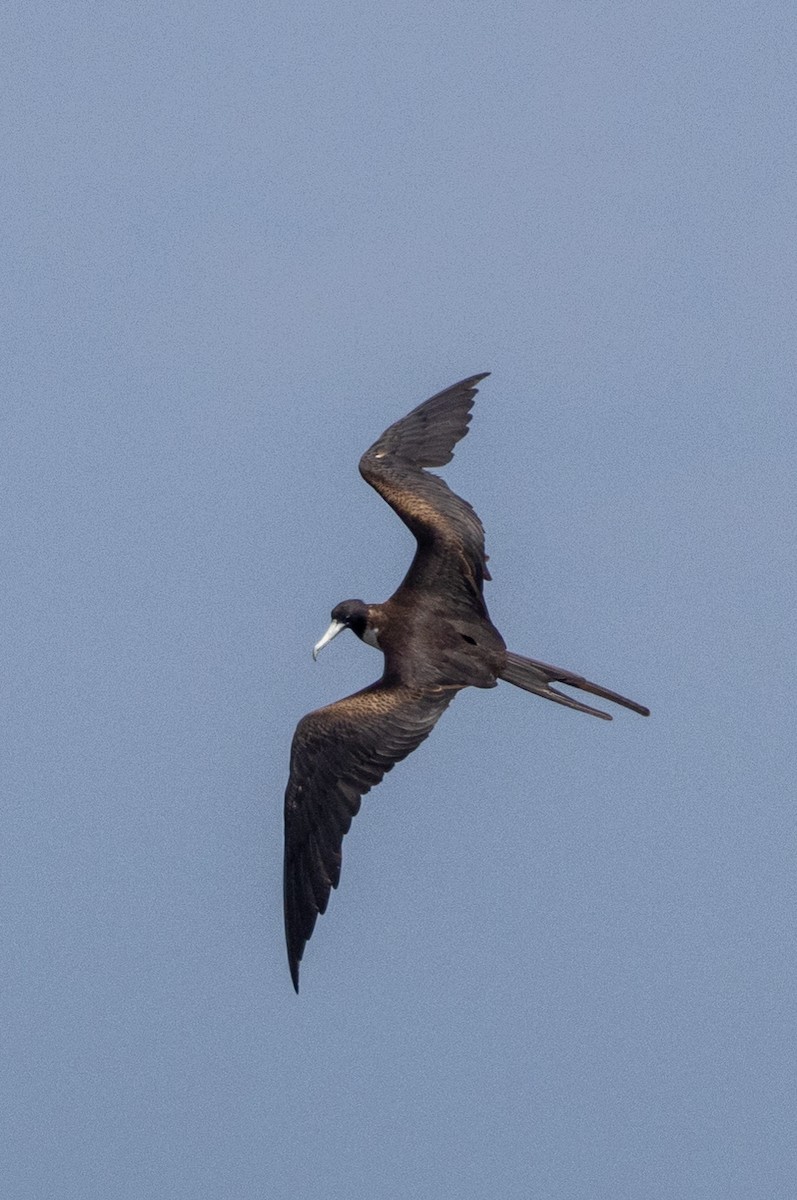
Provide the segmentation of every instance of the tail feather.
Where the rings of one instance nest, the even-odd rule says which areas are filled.
[[[644,716],[649,715],[649,709],[629,699],[589,681],[572,672],[507,651],[505,666],[499,674],[500,678],[524,690],[582,712],[604,719],[611,720],[610,714],[582,703],[551,687],[551,683],[558,682],[611,701]]]

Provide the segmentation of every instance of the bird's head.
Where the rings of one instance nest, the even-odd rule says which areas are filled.
[[[332,610],[330,626],[322,637],[313,648],[313,658],[316,659],[320,650],[342,631],[347,628],[351,630],[361,639],[365,639],[369,616],[369,607],[362,600],[352,599],[340,603]]]

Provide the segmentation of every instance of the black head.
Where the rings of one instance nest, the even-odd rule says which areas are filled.
[[[336,605],[331,614],[331,623],[327,631],[313,649],[313,657],[316,658],[321,649],[346,628],[350,629],[363,640],[366,631],[368,618],[368,607],[362,600],[348,600]]]
[[[354,599],[340,602],[332,611],[331,616],[332,622],[338,622],[355,633],[358,637],[362,638],[366,628],[368,617],[368,607],[362,600]]]

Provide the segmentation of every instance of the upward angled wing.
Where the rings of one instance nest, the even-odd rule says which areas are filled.
[[[484,579],[490,579],[486,564],[483,525],[470,505],[450,490],[445,482],[422,468],[447,464],[453,456],[453,447],[467,432],[477,384],[490,373],[472,376],[431,397],[385,431],[360,460],[359,469],[364,479],[382,496],[414,534],[419,546],[403,586],[422,587],[428,592],[444,592],[450,608],[458,599],[467,608],[475,608],[483,615],[482,587]]]
[[[386,686],[379,682],[353,695],[305,716],[298,724],[292,744],[290,775],[285,797],[284,909],[287,949],[292,981],[298,993],[299,965],[306,942],[311,937],[318,914],[325,912],[331,889],[339,884],[343,839],[360,807],[361,796],[377,785],[394,764],[407,756],[426,738],[455,694],[455,689],[414,689],[402,686]]]

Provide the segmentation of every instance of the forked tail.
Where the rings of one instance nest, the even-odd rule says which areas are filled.
[[[582,703],[550,687],[553,682],[562,683],[621,705],[643,716],[649,716],[649,709],[629,699],[589,681],[575,673],[507,651],[505,668],[498,674],[500,678],[524,690],[576,710],[608,720],[612,719],[610,714]]]

